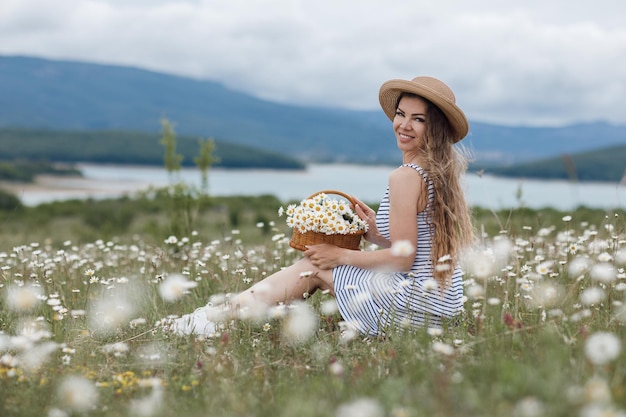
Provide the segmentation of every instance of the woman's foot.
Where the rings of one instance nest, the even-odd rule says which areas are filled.
[[[162,322],[162,327],[165,332],[180,336],[185,336],[193,334],[208,337],[213,337],[217,335],[217,327],[215,322],[209,320],[207,313],[207,307],[202,307],[197,309],[192,313],[181,316],[183,317],[172,319],[164,319]]]

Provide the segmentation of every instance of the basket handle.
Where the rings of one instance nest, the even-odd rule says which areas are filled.
[[[338,195],[345,198],[346,199],[354,206],[356,205],[356,202],[353,197],[340,191],[334,190],[322,190],[324,191],[319,191],[309,196],[308,199],[312,198],[317,195],[322,193],[327,194],[333,194]]]

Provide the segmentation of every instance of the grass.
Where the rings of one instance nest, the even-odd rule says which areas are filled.
[[[63,415],[121,416],[390,416],[593,416],[626,415],[626,361],[620,342],[624,344],[626,236],[623,212],[598,212],[582,208],[567,214],[548,209],[539,211],[520,209],[497,213],[476,209],[476,227],[483,230],[481,245],[466,258],[466,301],[463,321],[440,332],[428,329],[390,331],[386,338],[353,337],[340,329],[341,317],[328,308],[329,295],[315,294],[307,302],[319,320],[314,332],[303,339],[291,340],[286,329],[295,308],[259,320],[228,323],[218,337],[206,339],[171,337],[153,329],[156,322],[167,315],[186,313],[205,303],[209,296],[243,289],[301,256],[288,246],[288,234],[275,214],[276,200],[215,201],[205,206],[192,199],[183,214],[163,197],[112,202],[90,203],[94,212],[120,211],[133,213],[98,238],[98,221],[84,216],[82,202],[9,213],[15,222],[3,222],[0,246],[0,410],[1,416]],[[160,291],[165,280],[175,275],[197,285],[174,301],[165,301]],[[173,234],[173,222],[189,214],[189,228]]]

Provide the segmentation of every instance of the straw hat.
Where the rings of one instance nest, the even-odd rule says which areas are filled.
[[[454,130],[456,143],[466,136],[469,130],[469,125],[466,117],[463,112],[455,103],[455,97],[451,89],[440,80],[426,76],[419,76],[410,81],[408,80],[396,79],[388,81],[382,84],[379,93],[379,100],[383,110],[389,119],[393,120],[397,109],[398,99],[402,92],[412,93],[427,99],[435,105],[444,113]]]

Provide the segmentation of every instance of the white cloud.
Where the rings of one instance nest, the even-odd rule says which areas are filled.
[[[564,0],[550,2],[530,0],[515,6],[494,0],[440,2],[352,0],[204,0],[190,1],[171,0],[3,0],[0,6],[0,54],[18,54],[128,65],[222,82],[227,86],[268,99],[297,104],[377,109],[377,89],[384,80],[428,74],[443,79],[454,88],[458,100],[472,120],[535,125],[600,120],[626,124],[626,31],[619,18],[626,13],[626,3],[620,0],[596,0],[592,8]]]

